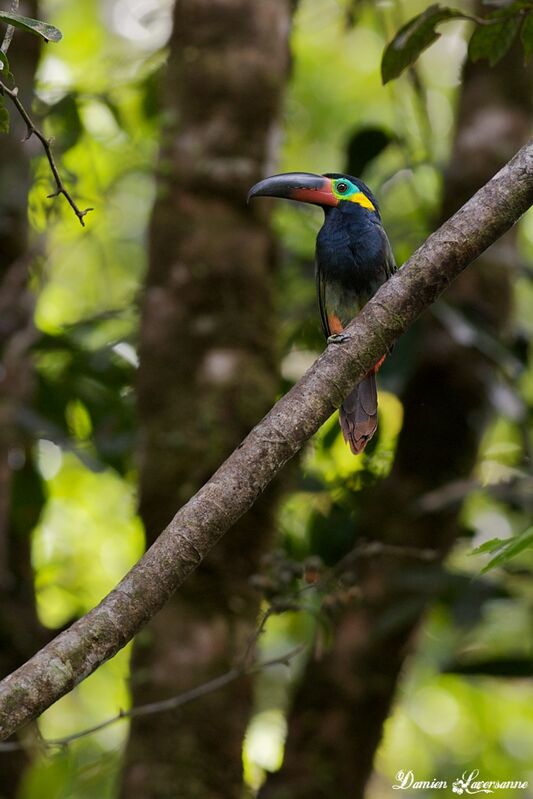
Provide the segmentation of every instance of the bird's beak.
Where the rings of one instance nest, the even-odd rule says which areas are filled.
[[[333,193],[331,179],[311,173],[298,173],[294,172],[271,176],[255,184],[248,193],[247,201],[259,196],[287,198],[293,200],[324,206],[337,206],[339,201]]]

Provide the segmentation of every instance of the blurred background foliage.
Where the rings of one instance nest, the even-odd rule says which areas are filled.
[[[63,199],[49,202],[49,167],[32,142],[33,180],[29,201],[35,322],[41,334],[33,347],[38,386],[31,406],[21,409],[20,422],[35,440],[34,457],[44,492],[44,506],[33,534],[32,555],[40,621],[52,631],[85,613],[113,586],[143,551],[143,533],[135,509],[136,487],[134,381],[138,335],[138,300],[146,267],[147,228],[156,190],[155,165],[163,119],[158,107],[157,76],[165,61],[173,7],[170,0],[41,0],[40,16],[63,30],[63,42],[43,48],[37,79],[34,113],[43,117],[74,195],[95,208],[82,231]],[[451,486],[452,502],[460,503],[463,537],[451,552],[436,587],[434,575],[420,576],[422,592],[432,599],[413,654],[409,655],[367,793],[369,799],[387,799],[397,771],[412,769],[420,779],[454,779],[470,768],[478,768],[485,779],[533,779],[533,600],[530,538],[516,557],[483,575],[479,574],[501,546],[472,554],[472,548],[529,531],[533,498],[531,422],[533,418],[533,364],[527,344],[533,331],[533,215],[519,222],[517,263],[513,264],[514,312],[506,344],[491,340],[442,304],[433,312],[497,362],[498,375],[491,398],[493,413],[470,481]],[[363,176],[377,194],[398,263],[402,263],[435,227],[440,209],[443,177],[450,154],[462,65],[472,24],[458,19],[442,27],[442,38],[419,59],[415,73],[381,86],[380,63],[385,44],[406,20],[427,7],[417,0],[358,3],[351,0],[299,0],[291,40],[294,63],[284,107],[281,152],[275,171],[345,171]],[[342,442],[335,420],[330,420],[309,445],[279,512],[279,565],[270,558],[258,582],[264,593],[302,606],[271,618],[261,641],[262,657],[272,657],[320,632],[320,646],[328,647],[328,622],[322,617],[322,585],[305,589],[286,565],[303,562],[321,572],[352,550],[359,489],[382,480],[391,469],[404,414],[399,395],[412,366],[416,342],[408,335],[381,371],[380,432],[361,458],[353,459]],[[281,392],[298,379],[322,348],[314,295],[313,254],[319,211],[280,203],[273,216],[282,265],[277,278],[278,345],[282,366]],[[114,798],[128,723],[123,721],[95,734],[36,757],[20,788],[20,799]],[[245,778],[252,791],[281,763],[289,697],[302,665],[300,657],[289,669],[279,666],[257,678],[256,706],[244,747]],[[39,725],[45,738],[64,737],[129,707],[127,649],[43,715]],[[13,48],[24,46],[23,34],[17,34]]]

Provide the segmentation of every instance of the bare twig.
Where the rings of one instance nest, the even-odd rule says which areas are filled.
[[[276,611],[272,604],[271,604],[261,616],[259,623],[256,629],[250,637],[241,660],[242,667],[246,668],[253,656],[255,650],[255,646],[265,629],[268,620]]]
[[[347,568],[352,566],[359,560],[366,558],[372,558],[382,556],[390,556],[418,560],[424,562],[432,562],[437,560],[439,555],[438,550],[426,548],[420,548],[413,546],[406,546],[383,543],[385,542],[375,541],[362,541],[338,563],[334,569],[335,574],[340,575]]]
[[[166,699],[133,707],[129,710],[121,710],[116,714],[92,726],[63,737],[52,739],[39,739],[38,745],[44,749],[62,748],[77,740],[81,739],[98,732],[122,720],[137,717],[152,715],[177,709],[195,700],[212,693],[245,676],[254,675],[266,669],[281,665],[289,666],[291,660],[303,651],[305,647],[301,645],[279,656],[263,661],[251,666],[247,665],[247,652],[243,658],[242,665],[234,668],[217,677],[190,690]],[[0,743],[0,754],[9,753],[26,749],[24,742],[18,741]],[[260,635],[266,621],[266,616],[261,622],[256,634],[256,638]]]
[[[18,94],[18,87],[10,88],[0,81],[0,94],[9,97],[26,125],[27,129],[26,142],[33,134],[41,142],[56,184],[56,191],[47,196],[50,199],[63,195],[73,210],[79,220],[81,225],[85,226],[84,218],[93,208],[80,209],[65,186],[57,167],[51,145],[52,143],[36,125],[20,100]]]
[[[4,738],[37,716],[122,648],[170,598],[223,536],[252,505],[286,463],[318,429],[381,356],[466,267],[517,221],[533,202],[533,139],[453,216],[422,245],[403,268],[384,284],[346,329],[346,342],[327,348],[310,370],[269,412],[195,496],[182,507],[139,562],[99,605],[64,631],[26,663],[0,683],[0,736]]]

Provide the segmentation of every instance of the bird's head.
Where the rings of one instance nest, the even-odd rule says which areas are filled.
[[[287,198],[293,200],[309,203],[321,206],[324,210],[344,204],[354,204],[366,210],[379,215],[377,202],[370,190],[360,179],[338,173],[329,173],[322,175],[295,172],[271,176],[255,184],[248,193],[248,200],[259,196]]]

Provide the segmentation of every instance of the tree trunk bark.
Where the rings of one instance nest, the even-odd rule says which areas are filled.
[[[387,554],[356,561],[357,582],[363,600],[334,614],[334,644],[321,659],[311,660],[297,690],[290,716],[284,762],[281,771],[269,777],[260,793],[261,799],[280,799],[296,796],[300,799],[362,799],[385,722],[390,712],[399,675],[430,596],[426,585],[438,583],[439,563],[454,543],[459,532],[456,503],[421,513],[413,504],[427,492],[469,476],[476,459],[479,441],[488,410],[488,385],[495,368],[478,350],[458,343],[438,319],[427,313],[416,329],[417,364],[402,396],[405,416],[394,467],[389,478],[362,495],[356,533],[358,538],[438,552],[437,562],[432,565],[403,556]],[[529,138],[533,111],[533,71],[524,69],[521,49],[517,46],[492,70],[485,62],[466,65],[459,108],[457,130],[450,163],[445,176],[442,218],[447,218]],[[480,329],[498,338],[505,334],[510,315],[512,271],[509,267],[509,250],[515,246],[512,230],[453,284],[445,299]],[[424,571],[426,591],[417,590],[415,581],[408,582],[414,563]]]
[[[33,393],[33,372],[29,350],[36,337],[33,322],[33,296],[28,287],[28,277],[31,260],[28,248],[27,204],[30,181],[28,145],[22,142],[26,130],[7,99],[5,103],[11,116],[11,132],[1,137],[0,156],[0,181],[3,189],[0,198],[0,676],[5,676],[26,661],[38,647],[46,642],[44,632],[37,619],[34,592],[34,579],[30,556],[31,533],[42,509],[43,497],[39,478],[32,459],[32,443],[18,425],[19,407],[30,403]],[[9,54],[10,64],[24,99],[31,96],[38,53],[38,41],[33,37],[20,32],[14,37]],[[24,752],[0,754],[0,799],[10,799],[16,796],[21,777],[29,761]],[[36,17],[36,3],[21,3],[21,14]]]
[[[249,214],[244,200],[249,187],[264,174],[277,140],[277,120],[289,67],[288,39],[291,19],[290,0],[177,0],[170,59],[163,86],[163,110],[168,121],[159,169],[159,191],[151,223],[150,264],[142,312],[138,401],[142,439],[140,509],[149,542],[171,519],[176,506],[184,503],[198,489],[271,405],[278,386],[273,305],[274,266],[273,243],[266,223]],[[255,625],[259,605],[247,582],[271,538],[276,490],[267,493],[212,554],[137,640],[133,659],[132,691],[135,704],[167,697],[204,682],[229,668],[242,651]],[[245,679],[174,713],[136,719],[132,723],[121,794],[129,799],[174,797],[210,799],[242,796],[241,749],[251,707],[251,685]]]

